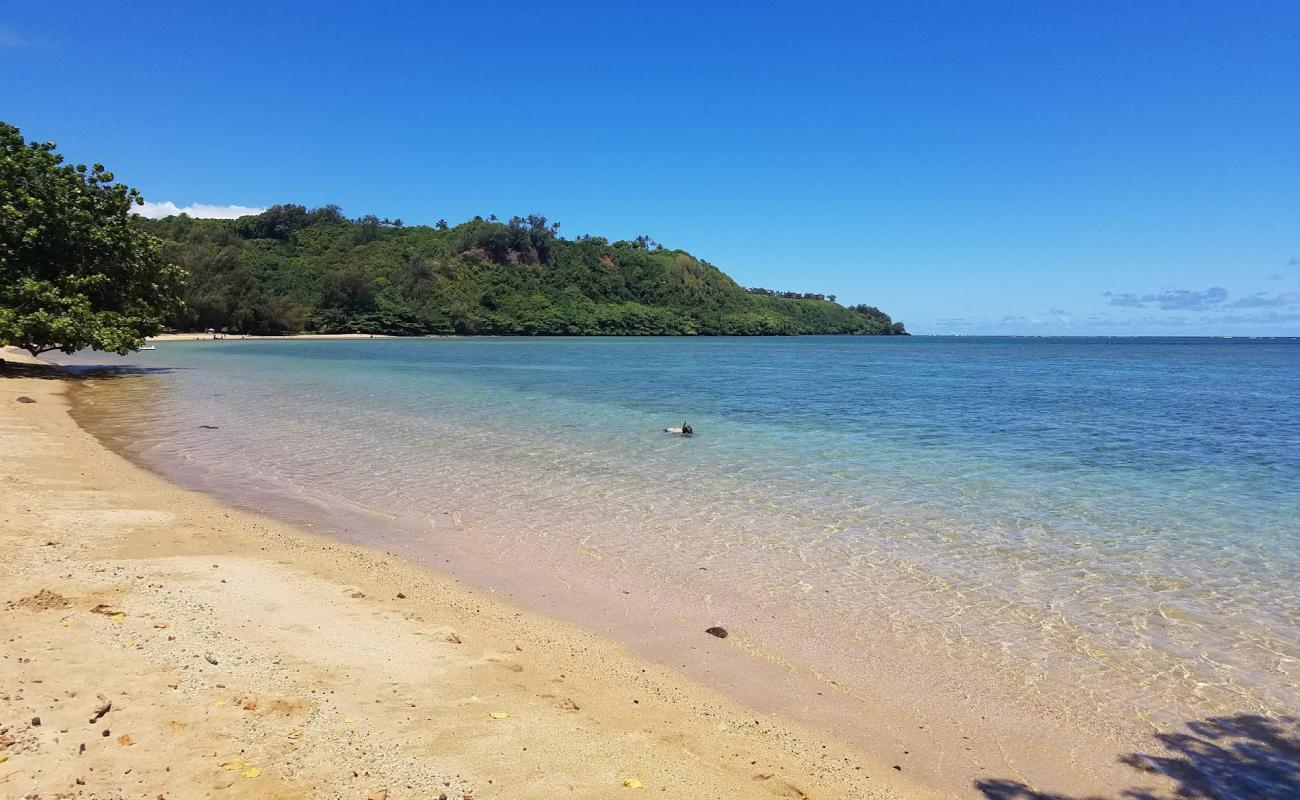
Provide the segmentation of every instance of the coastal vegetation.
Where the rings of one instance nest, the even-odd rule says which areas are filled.
[[[0,122],[0,341],[33,352],[90,348],[125,353],[165,328],[257,334],[319,333],[553,335],[696,335],[905,334],[905,327],[874,306],[840,306],[833,295],[742,287],[716,267],[682,250],[664,247],[647,236],[613,242],[597,236],[562,237],[559,224],[537,214],[505,220],[477,217],[458,225],[408,226],[399,219],[345,218],[338,206],[277,205],[260,214],[233,219],[195,219],[182,214],[154,221],[131,213],[143,198],[102,166],[66,165],[52,143],[26,142],[17,128]]]
[[[744,289],[716,267],[684,251],[666,248],[643,236],[630,241],[612,241],[596,236],[561,237],[558,224],[538,214],[506,220],[477,217],[458,225],[413,226],[372,216],[348,220],[336,206],[276,205],[260,215],[231,220],[194,219],[182,215],[137,223],[164,242],[166,257],[189,271],[185,308],[170,321],[174,328],[274,334],[306,330],[323,333],[557,335],[700,335],[903,334],[904,327],[873,306],[844,307],[823,296]]]
[[[162,331],[165,318],[179,308],[183,271],[164,258],[160,240],[141,229],[131,211],[142,201],[138,191],[120,183],[101,165],[67,165],[50,142],[26,142],[16,127],[0,122],[0,343],[21,347],[36,355],[56,348],[70,353],[85,348],[123,353],[136,349],[144,338]]]

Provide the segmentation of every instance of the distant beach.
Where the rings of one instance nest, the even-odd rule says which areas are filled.
[[[214,333],[192,332],[185,333],[175,332],[159,334],[149,337],[147,341],[151,343],[162,342],[240,340],[276,340],[293,339],[298,340],[373,339],[378,338],[382,339],[395,337],[378,334],[348,333],[342,334],[304,334],[265,335],[231,334],[220,332]]]

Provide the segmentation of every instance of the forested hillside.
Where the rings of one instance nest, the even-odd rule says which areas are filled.
[[[232,220],[194,219],[184,216],[137,222],[164,241],[167,258],[189,271],[185,309],[170,325],[181,330],[223,329],[242,333],[337,332],[408,334],[638,335],[643,334],[903,334],[903,326],[872,306],[846,308],[816,295],[796,298],[765,290],[747,291],[713,266],[685,252],[663,248],[645,237],[612,243],[600,237],[561,238],[556,225],[537,215],[503,222],[478,218],[459,225],[412,226],[371,216],[349,221],[333,205],[311,210],[283,204],[258,215]]]

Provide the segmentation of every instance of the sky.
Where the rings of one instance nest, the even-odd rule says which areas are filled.
[[[1056,334],[1300,335],[1300,2],[1182,2],[617,3],[302,3],[129,3],[0,3],[0,116],[31,139],[53,140],[72,162],[101,162],[143,193],[153,214],[235,215],[278,203],[339,204],[350,217],[371,213],[413,224],[538,213],[561,222],[561,234],[630,238],[642,234],[705,258],[748,287],[833,293],[843,302],[876,304],[917,333]]]

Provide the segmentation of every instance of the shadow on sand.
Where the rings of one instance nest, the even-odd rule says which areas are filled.
[[[134,365],[70,365],[36,364],[0,360],[0,378],[30,378],[52,380],[72,380],[107,379],[139,375],[165,374],[174,371],[175,367],[150,367]]]
[[[1122,757],[1121,761],[1145,773],[1164,776],[1175,783],[1171,794],[1139,788],[1125,790],[1118,796],[1130,800],[1295,800],[1300,797],[1300,720],[1290,717],[1275,719],[1254,714],[1212,718],[1188,723],[1185,731],[1159,734],[1155,737],[1164,750],[1157,754],[1136,753]],[[974,784],[989,800],[1102,800],[1040,792],[1025,784],[1009,780],[985,780]]]

